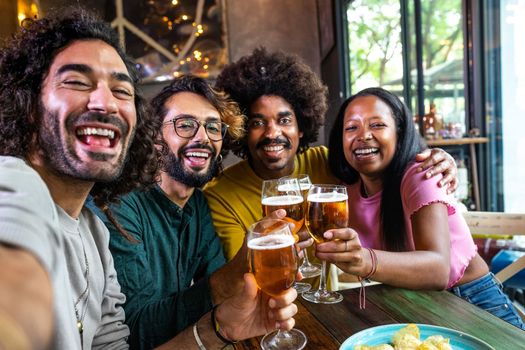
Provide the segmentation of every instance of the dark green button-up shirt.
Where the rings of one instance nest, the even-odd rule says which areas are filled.
[[[99,214],[111,233],[110,246],[114,259],[118,280],[127,299],[124,305],[126,320],[131,332],[129,340],[131,348],[140,349],[150,349],[167,341],[189,325],[195,322],[212,307],[209,282],[209,276],[216,270],[225,264],[225,260],[219,238],[215,233],[208,205],[200,190],[196,189],[184,207],[180,208],[167,197],[157,185],[149,192],[134,192],[122,197],[120,205],[110,206],[118,222],[140,242],[132,243],[124,238],[99,210],[94,210]]]

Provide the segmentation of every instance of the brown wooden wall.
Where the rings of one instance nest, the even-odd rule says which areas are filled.
[[[249,53],[258,46],[264,46],[270,51],[281,49],[288,52],[297,54],[303,58],[307,64],[313,68],[316,73],[320,74],[320,66],[321,60],[319,46],[319,38],[317,8],[316,0],[282,0],[278,1],[270,0],[225,0],[225,18],[228,41],[230,60],[234,61]]]
[[[8,37],[16,31],[17,25],[17,0],[0,0],[0,12],[1,16],[0,25],[0,39]]]

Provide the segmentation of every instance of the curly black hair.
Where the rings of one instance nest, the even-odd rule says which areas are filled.
[[[116,200],[118,196],[139,187],[147,186],[155,183],[160,161],[160,153],[165,147],[159,136],[160,124],[151,114],[148,106],[138,89],[138,73],[134,64],[126,55],[120,47],[117,35],[111,27],[93,14],[79,8],[65,9],[55,16],[50,16],[36,20],[24,21],[22,28],[11,38],[5,42],[0,52],[0,154],[14,156],[26,159],[39,150],[38,132],[40,125],[39,104],[43,82],[56,55],[72,42],[82,40],[101,40],[114,48],[123,60],[132,79],[135,90],[135,103],[137,118],[135,136],[130,146],[121,176],[113,182],[95,184],[91,193],[97,206],[104,207],[108,203]],[[160,145],[160,150],[156,149],[155,145]]]
[[[319,129],[323,124],[326,111],[328,107],[327,100],[327,88],[312,70],[297,55],[287,54],[281,51],[268,53],[265,48],[256,48],[251,55],[243,57],[237,61],[226,66],[217,78],[216,88],[223,90],[231,96],[239,105],[243,113],[249,116],[250,106],[260,97],[266,95],[273,95],[281,97],[291,105],[296,115],[300,131],[304,133],[300,141],[298,153],[304,152],[312,142],[318,141]],[[246,137],[231,145],[231,150],[239,157],[246,158],[249,154]]]
[[[382,235],[385,248],[394,251],[401,251],[406,250],[406,234],[400,189],[403,176],[408,165],[414,159],[416,154],[420,152],[425,148],[425,144],[416,130],[413,121],[411,112],[405,104],[394,94],[384,89],[377,87],[365,89],[349,97],[341,106],[330,133],[329,144],[329,168],[336,177],[348,184],[356,183],[360,177],[359,172],[352,167],[345,158],[343,145],[344,119],[346,110],[352,101],[362,96],[375,96],[389,106],[396,125],[397,143],[395,153],[391,162],[383,174],[383,187],[380,212],[382,223]]]

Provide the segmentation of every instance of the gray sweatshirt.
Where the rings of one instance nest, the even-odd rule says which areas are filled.
[[[83,349],[127,349],[128,328],[124,323],[124,312],[121,306],[125,300],[118,283],[112,257],[108,249],[109,235],[105,225],[88,209],[84,207],[78,219],[71,218],[65,211],[54,203],[45,184],[38,174],[22,160],[14,157],[0,156],[0,243],[6,243],[28,250],[36,256],[48,272],[53,287],[55,327],[52,349],[81,349],[80,340],[74,308],[75,303],[86,289],[86,258],[89,266],[89,292],[85,293],[76,306],[84,322]]]

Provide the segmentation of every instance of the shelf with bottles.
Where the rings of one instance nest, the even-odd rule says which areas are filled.
[[[471,196],[464,200],[469,210],[481,210],[478,174],[478,170],[476,150],[476,145],[488,143],[489,139],[484,137],[468,137],[470,138],[454,139],[432,140],[427,141],[427,145],[430,147],[444,147],[446,151],[452,154],[457,154],[456,159],[456,163],[458,167],[458,174],[461,167],[467,170],[467,174],[466,178],[470,180],[470,190]],[[469,145],[468,151],[469,150],[468,154],[465,154],[463,146]]]

